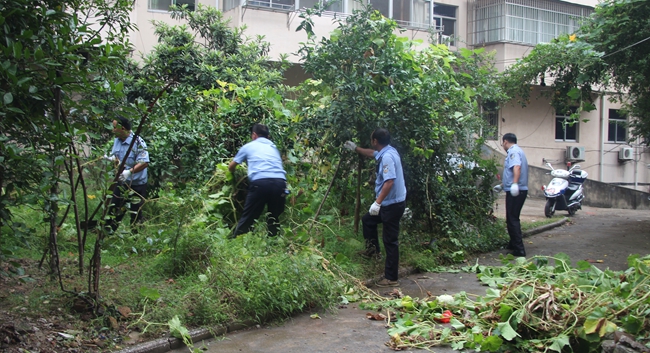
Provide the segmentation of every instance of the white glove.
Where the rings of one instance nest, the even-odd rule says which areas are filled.
[[[115,155],[107,156],[106,153],[103,157],[104,159],[112,162],[116,160],[118,158]]]
[[[350,141],[346,141],[344,144],[344,147],[352,151],[356,151],[355,150],[357,146],[354,142]]]
[[[514,183],[511,186],[510,191],[511,195],[516,197],[517,196],[519,195],[519,188],[518,184]]]
[[[381,205],[375,202],[371,205],[371,206],[369,210],[369,214],[373,216],[377,216],[379,213]]]
[[[493,186],[493,191],[497,193],[501,192],[503,189],[502,185],[500,184]]]
[[[132,173],[131,173],[130,169],[125,169],[122,173],[119,178],[119,181],[123,182],[127,180],[128,180]]]

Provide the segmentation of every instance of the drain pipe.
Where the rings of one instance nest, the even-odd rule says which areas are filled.
[[[601,130],[599,154],[599,181],[604,182],[604,152],[605,130],[605,114],[604,110],[605,106],[605,92],[601,93],[600,101],[601,105],[600,110]]]
[[[633,152],[634,160],[634,190],[638,190],[638,164],[639,160],[637,158],[637,146],[633,146],[633,148],[634,154]],[[640,158],[640,154],[639,152],[639,156]]]

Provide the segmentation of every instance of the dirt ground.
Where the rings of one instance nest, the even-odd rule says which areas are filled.
[[[94,319],[85,301],[75,299],[73,295],[68,296],[62,295],[55,283],[52,289],[56,294],[50,296],[47,291],[42,290],[42,283],[48,283],[48,289],[52,286],[46,270],[48,264],[43,264],[43,269],[38,269],[38,263],[34,261],[18,260],[24,271],[24,275],[8,277],[0,275],[0,352],[7,353],[23,352],[36,353],[52,353],[103,352],[113,342],[121,342],[128,331],[125,321],[120,321],[118,312],[113,313],[99,319]],[[61,261],[61,268],[68,271],[76,271],[76,260],[63,257]],[[36,319],[30,312],[31,308],[40,306],[41,316]],[[2,272],[10,271],[7,263],[2,263]],[[71,276],[63,274],[64,283]],[[31,281],[24,283],[20,280],[28,277]],[[66,289],[71,287],[66,284]],[[70,308],[77,312],[71,312]]]

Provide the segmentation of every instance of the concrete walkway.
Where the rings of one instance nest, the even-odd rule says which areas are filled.
[[[195,348],[200,348],[209,353],[238,352],[282,353],[315,352],[343,352],[347,353],[392,352],[384,343],[389,340],[384,323],[366,319],[366,311],[359,309],[356,302],[330,313],[320,311],[301,314],[280,325],[249,328],[226,334],[215,339],[195,340]],[[627,268],[627,256],[634,253],[645,254],[650,253],[650,212],[644,211],[584,207],[578,213],[562,226],[525,238],[526,251],[529,256],[542,255],[553,255],[563,251],[573,260],[588,260],[603,269],[623,270]],[[484,295],[486,287],[480,285],[474,274],[462,273],[419,273],[400,278],[402,292],[413,297],[423,298],[428,295],[453,294],[463,291],[477,295]],[[545,219],[543,210],[545,199],[527,199],[522,212],[522,220],[532,221]],[[502,252],[497,251],[468,260],[470,264],[500,265],[498,258]],[[156,348],[132,347],[128,352],[164,352],[170,350],[163,347]],[[497,216],[503,216],[504,203],[502,198],[495,207]],[[557,212],[553,218],[560,222],[567,216],[566,212]],[[454,352],[448,347],[438,347],[434,350],[439,353]],[[394,289],[383,289],[373,288],[384,296]],[[189,352],[188,348],[179,348],[172,353]],[[309,316],[316,312],[321,319],[314,319]]]

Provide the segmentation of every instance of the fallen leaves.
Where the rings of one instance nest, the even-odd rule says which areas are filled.
[[[379,313],[370,313],[370,312],[366,314],[366,318],[370,320],[381,321],[383,321],[387,319],[386,315]]]

